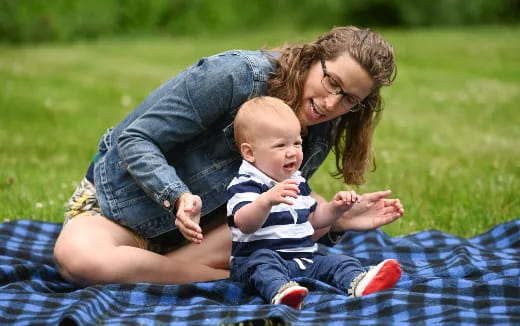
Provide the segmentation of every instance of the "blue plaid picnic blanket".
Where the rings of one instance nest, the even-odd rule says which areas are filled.
[[[52,253],[55,240],[61,227],[59,224],[27,220],[0,223],[0,324],[20,325],[232,325],[242,322],[246,325],[366,325],[380,324],[417,325],[443,324],[464,325],[520,325],[520,219],[496,226],[485,234],[467,239],[432,230],[399,237],[390,237],[379,229],[368,232],[348,232],[335,247],[320,247],[323,252],[348,254],[358,257],[366,267],[387,258],[396,258],[403,266],[403,276],[395,288],[359,298],[351,298],[339,290],[321,282],[303,278],[298,280],[311,291],[306,298],[304,309],[300,311],[281,305],[267,305],[253,290],[228,280],[180,285],[164,285],[144,283],[102,285],[83,287],[74,286],[61,278],[54,266]]]

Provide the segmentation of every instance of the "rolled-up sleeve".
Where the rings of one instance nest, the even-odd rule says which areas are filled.
[[[179,177],[175,167],[168,162],[164,153],[173,151],[179,144],[184,144],[207,130],[216,120],[220,119],[230,111],[235,109],[250,96],[251,74],[247,72],[247,64],[239,56],[215,56],[202,59],[160,87],[153,96],[153,101],[145,100],[142,105],[147,105],[143,113],[130,124],[121,134],[117,142],[119,154],[128,171],[145,192],[166,209],[173,210],[173,204],[181,194],[190,191],[188,187]]]

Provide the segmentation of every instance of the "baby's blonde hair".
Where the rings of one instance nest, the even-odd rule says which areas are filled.
[[[262,132],[262,127],[271,123],[286,123],[292,119],[296,120],[300,124],[293,110],[282,100],[274,97],[266,96],[261,96],[249,100],[242,104],[234,120],[234,135],[237,146],[240,149],[241,144],[252,141],[256,137],[260,136]]]

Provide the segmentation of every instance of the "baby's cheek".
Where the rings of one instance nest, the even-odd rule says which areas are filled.
[[[303,153],[304,152],[300,151],[298,153],[298,160],[300,166],[303,160]]]

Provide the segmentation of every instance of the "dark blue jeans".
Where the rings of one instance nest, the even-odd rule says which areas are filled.
[[[277,252],[267,249],[260,249],[254,253],[249,257],[235,257],[231,263],[231,280],[241,282],[248,282],[255,287],[266,301],[270,301],[279,288],[296,277],[307,277],[322,281],[342,290],[347,291],[352,280],[360,273],[364,270],[359,260],[345,255],[323,255],[317,254],[312,258],[313,264],[305,264],[306,269],[302,270],[294,260],[282,258]]]

